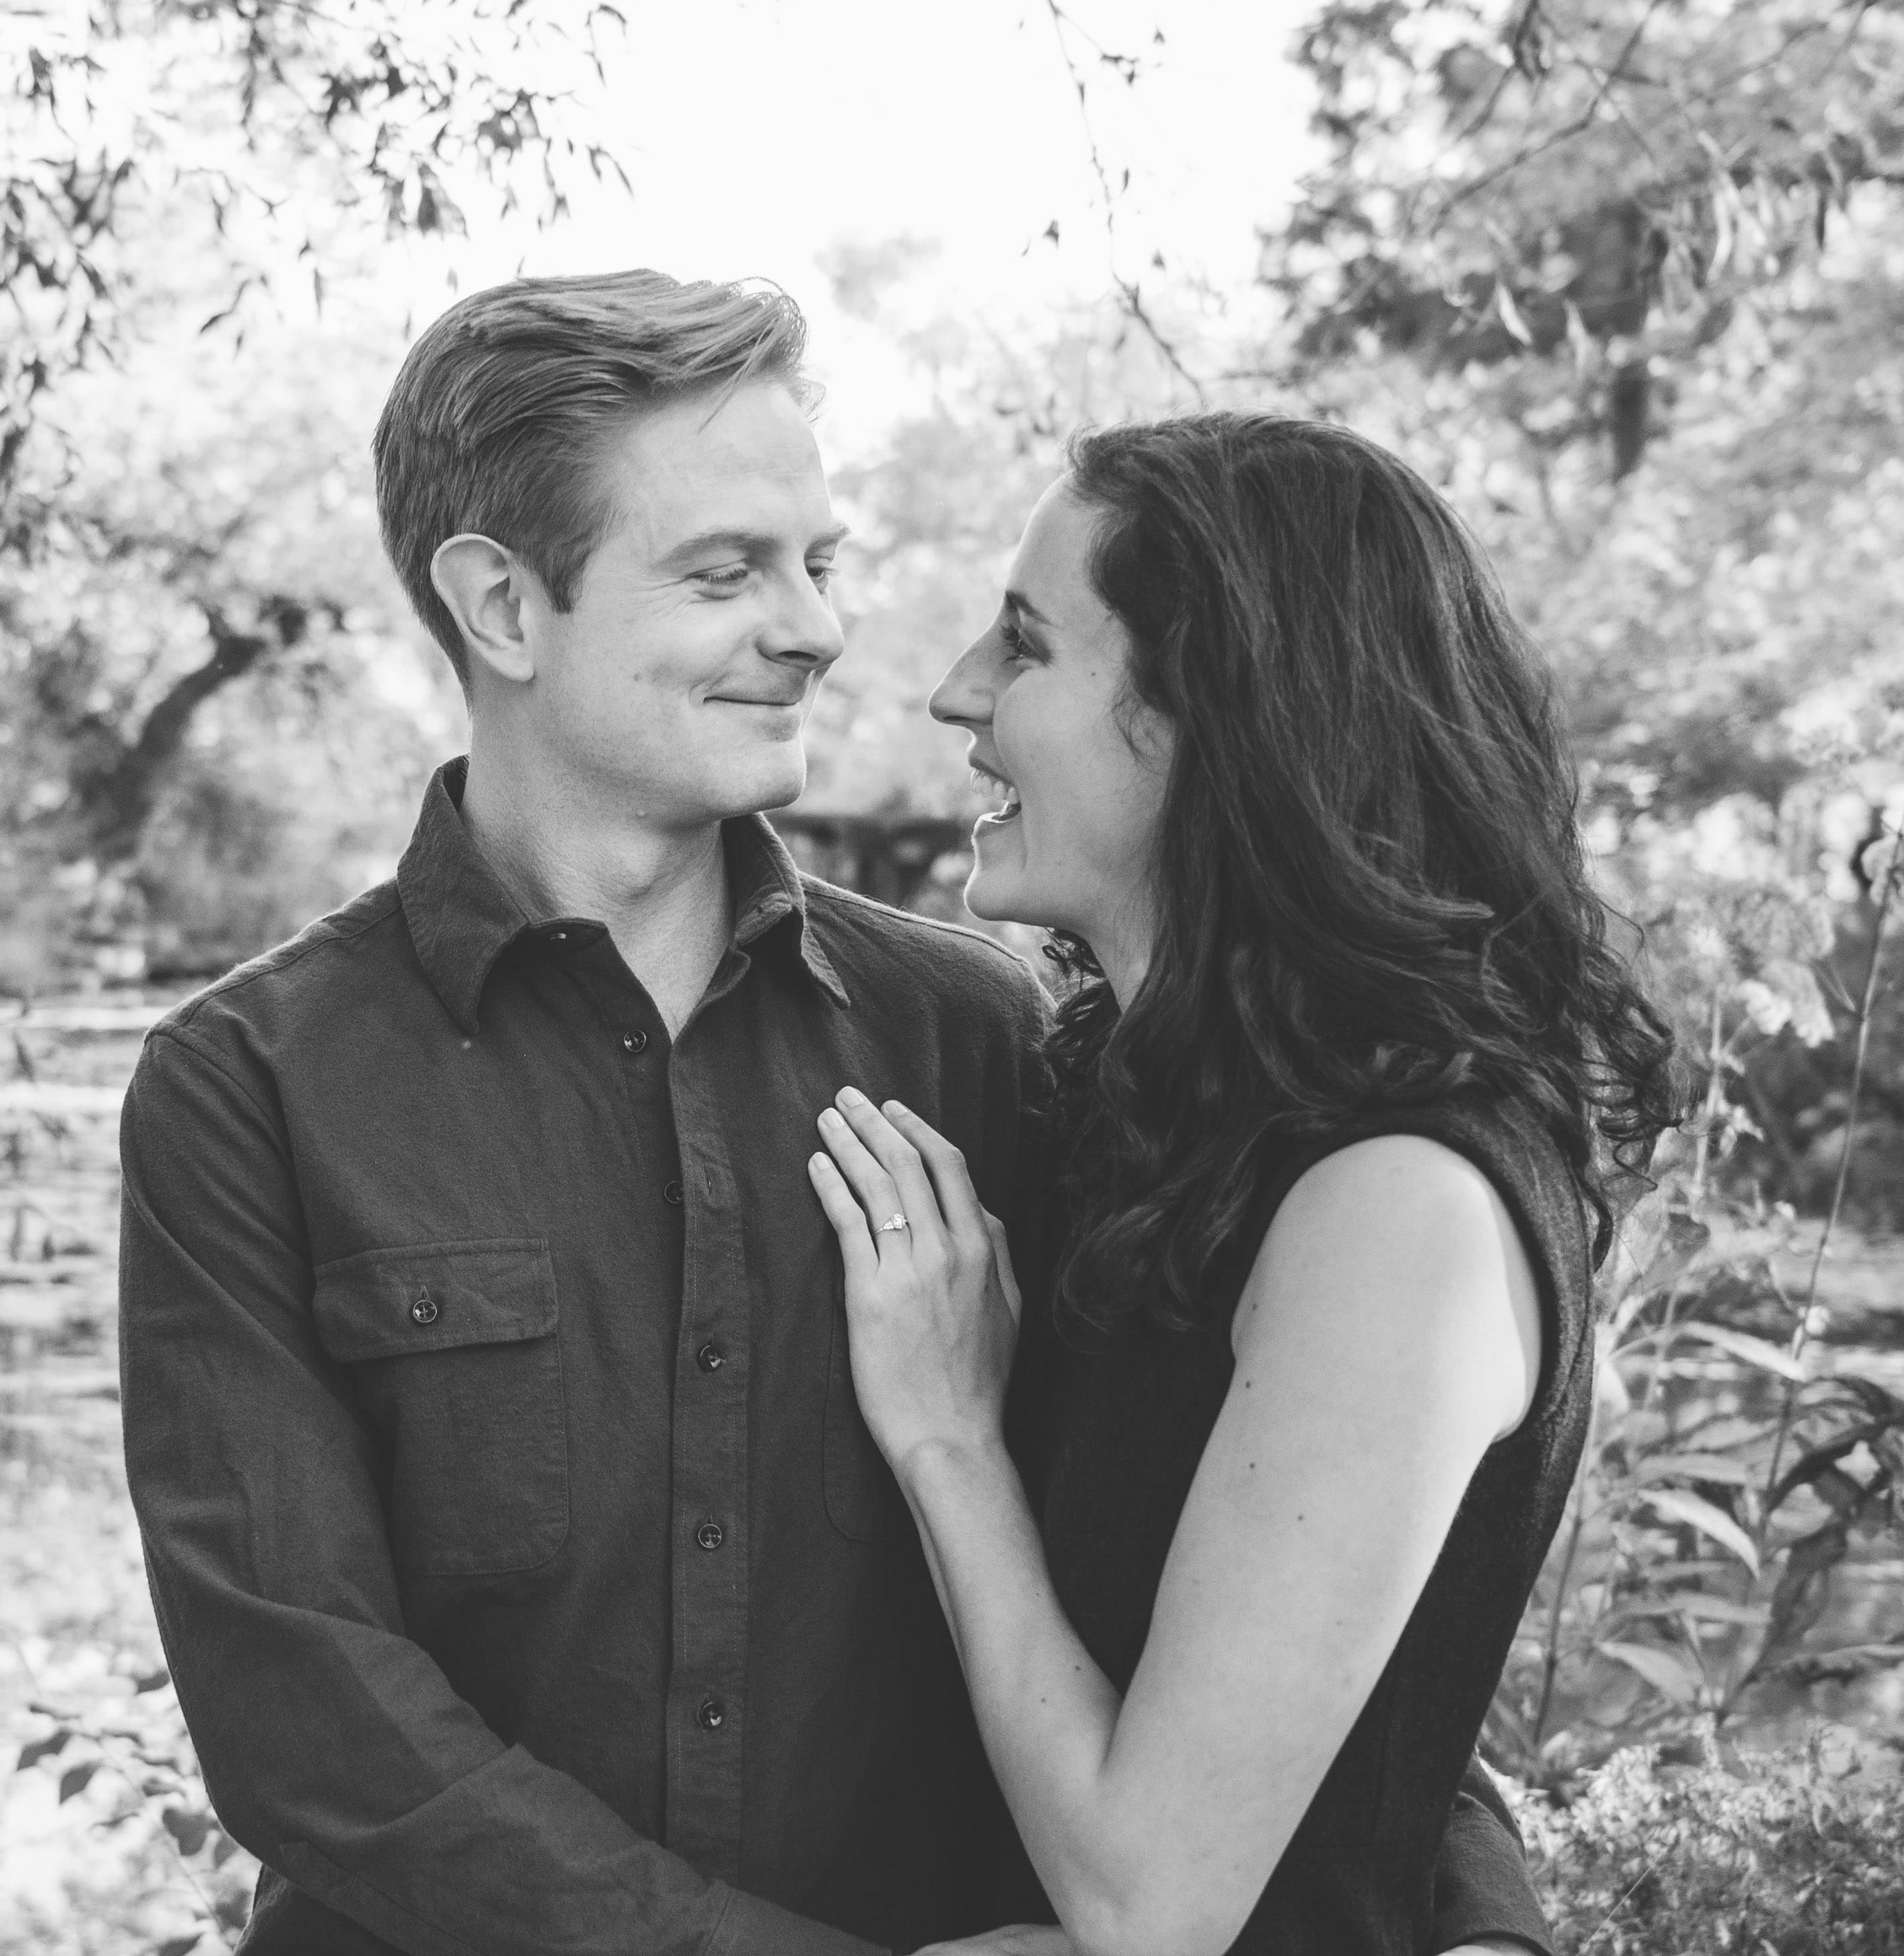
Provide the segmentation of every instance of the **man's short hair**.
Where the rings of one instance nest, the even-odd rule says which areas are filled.
[[[456,622],[431,580],[431,562],[442,542],[461,533],[478,533],[510,549],[535,573],[558,612],[570,609],[586,562],[618,516],[598,465],[607,446],[641,413],[668,400],[763,377],[781,381],[804,402],[810,393],[801,370],[807,326],[794,301],[772,286],[679,281],[651,270],[519,280],[473,293],[451,307],[422,334],[405,360],[380,418],[372,443],[382,539],[412,604],[468,687],[468,652]]]

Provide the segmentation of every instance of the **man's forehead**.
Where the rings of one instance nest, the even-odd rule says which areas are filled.
[[[728,398],[671,403],[636,423],[608,462],[629,520],[659,541],[691,531],[758,528],[763,523],[829,525],[832,520],[826,481],[816,443],[797,405],[784,389],[755,385],[737,390]]]

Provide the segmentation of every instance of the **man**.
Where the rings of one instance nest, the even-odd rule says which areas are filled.
[[[1021,1134],[1042,1011],[1030,973],[984,938],[898,914],[799,876],[759,815],[800,791],[804,712],[841,642],[826,590],[840,535],[801,402],[802,321],[785,298],[638,273],[513,284],[463,300],[418,340],[396,382],[375,440],[384,538],[413,601],[459,671],[471,706],[470,756],[438,772],[396,877],[179,1008],[153,1031],[126,1103],[122,1339],[128,1459],[162,1631],[213,1798],[227,1828],[267,1864],[246,1949],[851,1956],[983,1929],[1000,1815],[914,1529],[854,1405],[832,1236],[805,1180],[815,1115],[842,1082],[903,1099],[965,1150],[987,1206],[1022,1229],[1037,1166]],[[1492,1929],[1541,1937],[1513,1838],[1477,1794],[1450,1828],[1447,1939]]]

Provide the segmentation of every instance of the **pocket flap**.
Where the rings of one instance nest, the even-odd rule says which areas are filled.
[[[314,1311],[320,1339],[333,1358],[347,1363],[470,1346],[520,1342],[548,1336],[557,1329],[557,1298],[551,1261],[545,1238],[517,1238],[419,1245],[368,1251],[321,1266],[314,1273]]]

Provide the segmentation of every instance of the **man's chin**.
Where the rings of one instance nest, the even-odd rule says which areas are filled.
[[[804,753],[797,749],[791,757],[776,755],[766,765],[723,770],[702,783],[699,798],[709,819],[727,820],[785,809],[798,800],[806,787],[807,772]]]
[[[788,807],[804,793],[807,783],[807,771],[804,752],[795,749],[797,765],[766,771],[760,784],[749,796],[745,812],[764,812]]]

